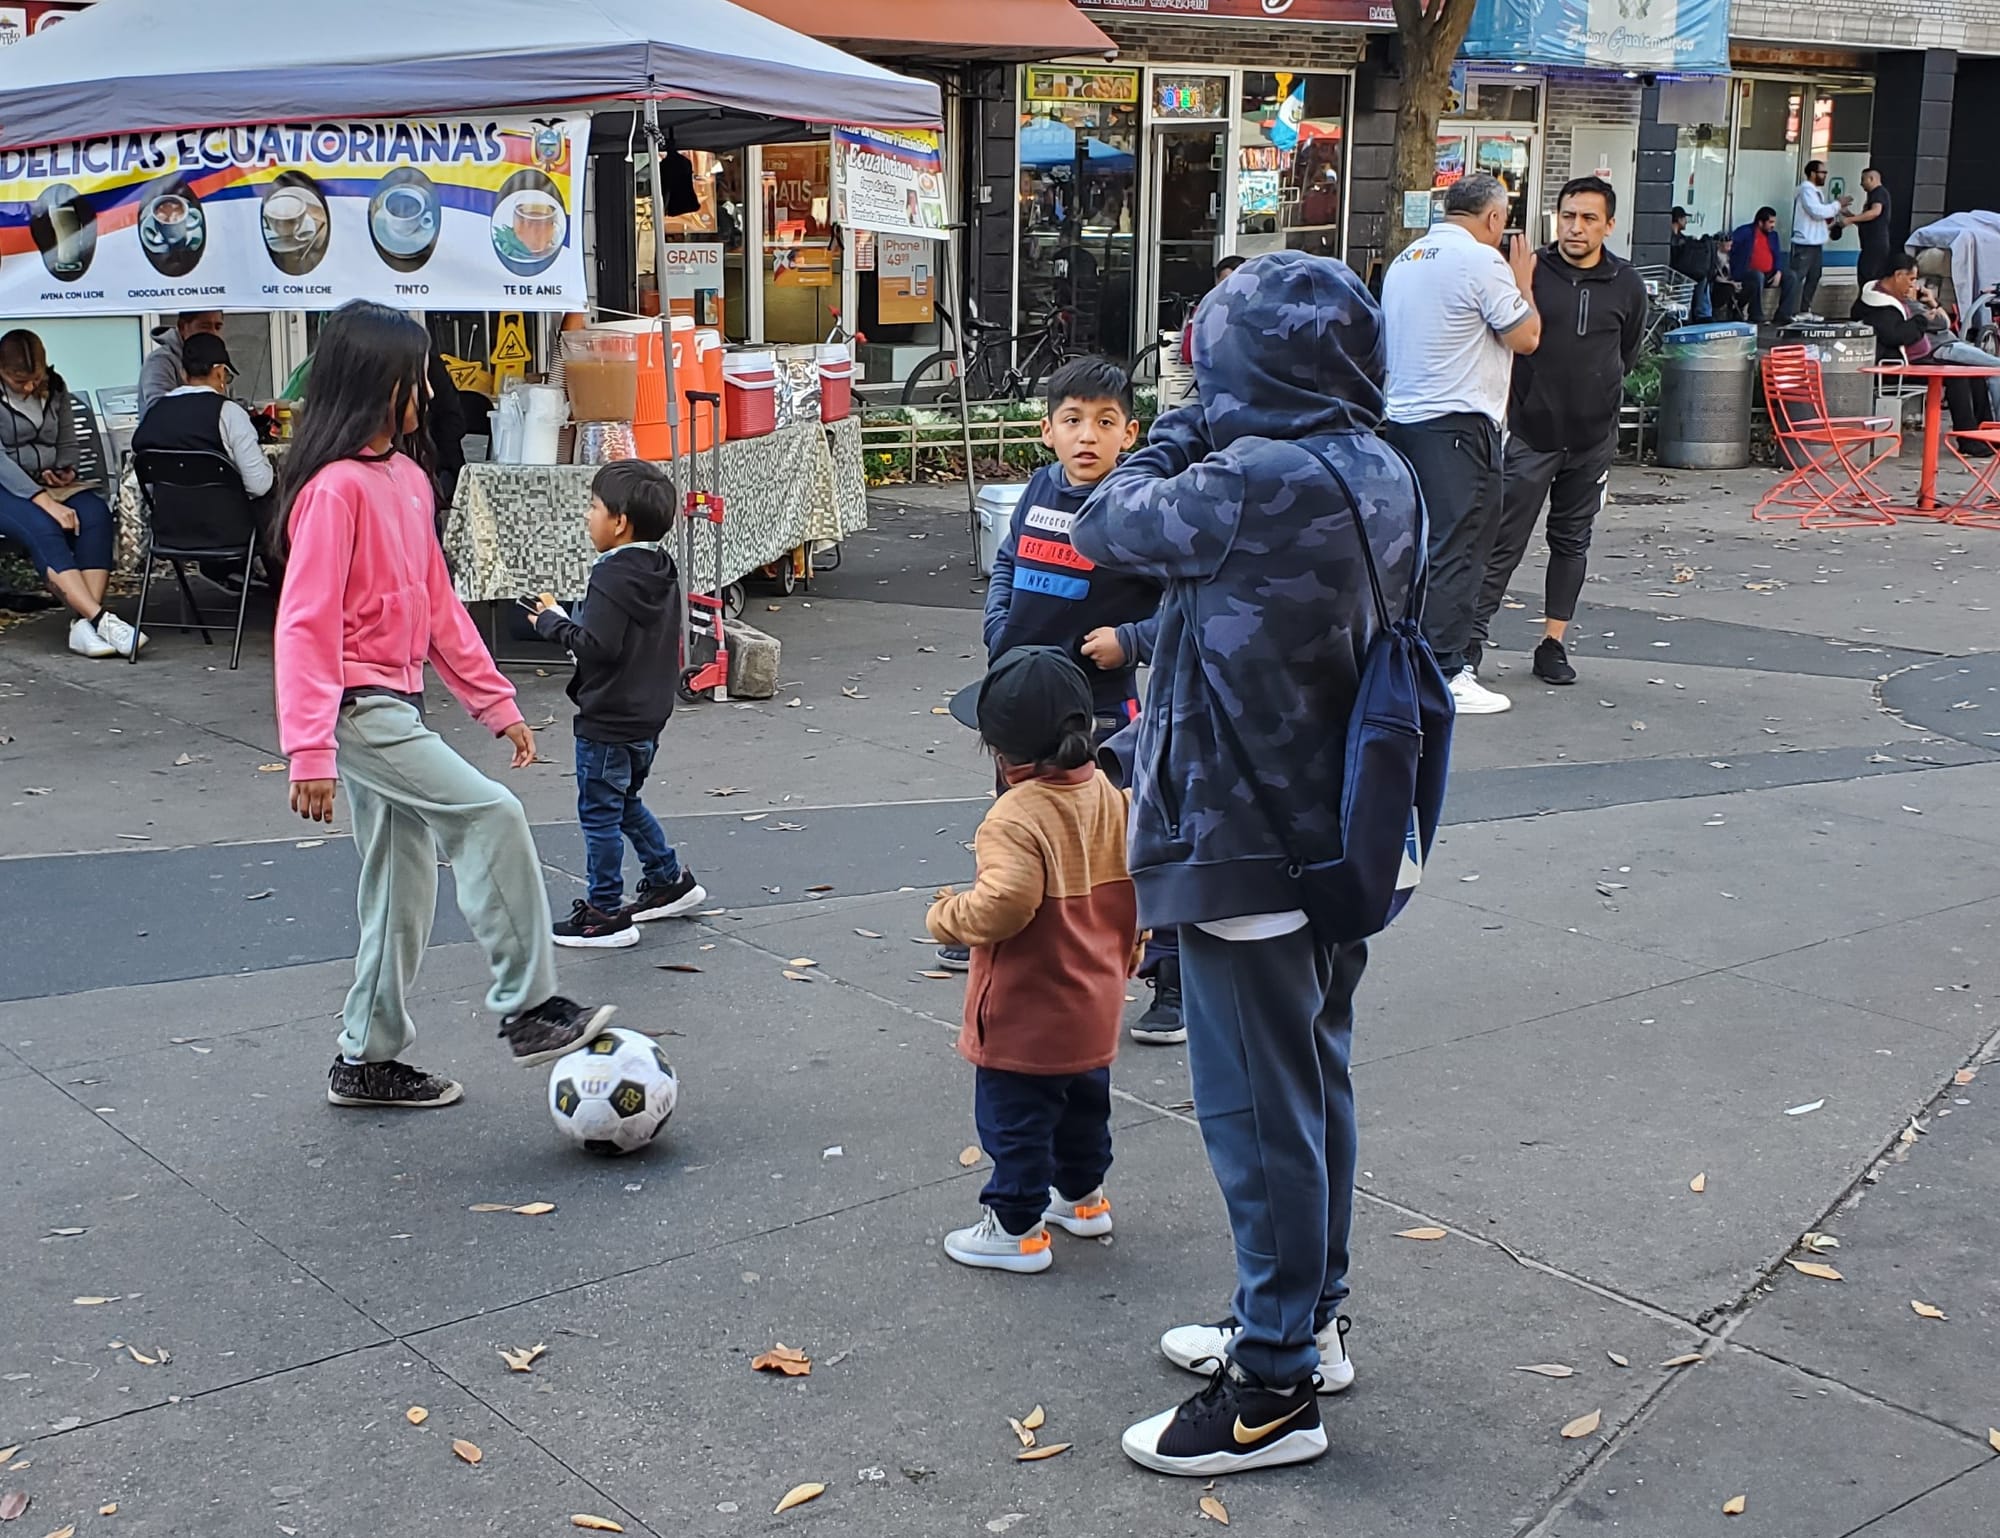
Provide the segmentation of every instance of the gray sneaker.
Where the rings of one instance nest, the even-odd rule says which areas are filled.
[[[533,1009],[505,1018],[498,1034],[508,1042],[514,1061],[520,1066],[531,1067],[550,1062],[596,1039],[604,1032],[616,1010],[616,1005],[585,1006],[556,995]]]
[[[457,1103],[462,1097],[461,1084],[397,1061],[351,1064],[339,1057],[330,1069],[327,1095],[328,1103],[339,1107],[416,1109],[437,1108]]]

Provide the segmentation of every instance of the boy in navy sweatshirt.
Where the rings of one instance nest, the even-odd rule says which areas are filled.
[[[1138,717],[1134,656],[1104,667],[1086,653],[1084,638],[1100,628],[1135,624],[1156,614],[1161,588],[1155,580],[1100,569],[1071,546],[1069,531],[1083,503],[1139,438],[1130,382],[1124,370],[1102,358],[1073,359],[1048,379],[1042,438],[1057,462],[1039,468],[1024,489],[995,561],[986,596],[983,635],[990,661],[1021,645],[1048,645],[1065,649],[1091,682],[1095,741],[1102,741]],[[1147,1017],[1158,1029],[1134,1035],[1157,1041],[1181,1041],[1177,975],[1155,966],[1147,972],[1157,998]],[[938,951],[941,964],[954,970],[969,969],[969,951],[949,944]]]

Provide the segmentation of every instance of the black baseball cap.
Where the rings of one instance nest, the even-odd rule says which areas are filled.
[[[183,372],[191,376],[207,375],[218,366],[228,367],[232,375],[237,373],[226,344],[221,337],[210,333],[197,333],[185,339],[182,345]]]
[[[1037,645],[1013,648],[996,660],[982,680],[957,692],[950,702],[951,715],[961,723],[978,731],[986,744],[1014,763],[1035,763],[1049,757],[1060,745],[1066,724],[1080,716],[1087,725],[1094,718],[1091,688],[1081,669],[1064,648]]]

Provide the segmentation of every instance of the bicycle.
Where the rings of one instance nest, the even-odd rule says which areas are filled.
[[[1046,312],[1038,327],[1016,334],[1006,324],[969,317],[963,332],[974,344],[965,364],[965,391],[968,401],[1023,401],[1033,398],[1040,380],[1076,355],[1070,340],[1072,312],[1059,306]],[[904,383],[900,399],[904,407],[955,404],[958,399],[957,354],[942,348],[921,360]],[[1017,362],[1009,362],[1019,345],[1025,347]]]

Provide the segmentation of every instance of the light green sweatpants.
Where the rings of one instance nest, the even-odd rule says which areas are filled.
[[[389,1061],[408,1051],[416,1033],[405,1002],[430,939],[437,893],[439,849],[451,863],[459,907],[487,958],[493,979],[486,1007],[503,1016],[537,1005],[555,994],[556,980],[550,913],[541,868],[524,811],[514,794],[473,768],[426,725],[413,705],[388,696],[366,696],[342,707],[336,725],[339,772],[347,796],[361,867],[357,903],[360,931],[355,980],[344,1004],[340,1051],[363,1061]]]

